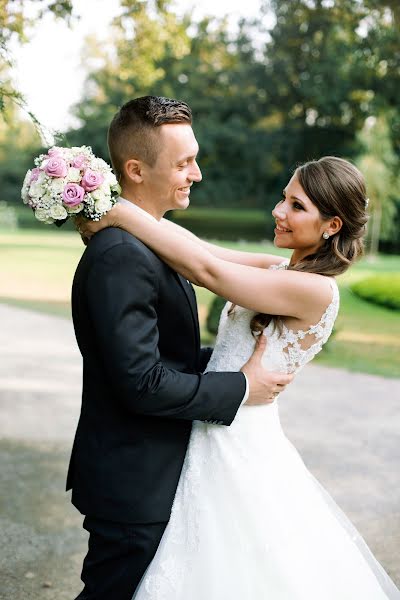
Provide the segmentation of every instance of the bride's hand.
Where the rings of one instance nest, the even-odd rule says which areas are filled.
[[[75,219],[75,224],[77,229],[81,236],[84,243],[87,244],[91,237],[103,229],[110,227],[120,227],[119,211],[120,207],[118,203],[98,221],[93,221],[79,215]]]

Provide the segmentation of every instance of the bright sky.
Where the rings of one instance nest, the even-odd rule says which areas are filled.
[[[64,130],[73,123],[73,118],[68,113],[69,107],[80,100],[85,74],[85,70],[81,63],[81,52],[87,35],[94,34],[98,37],[106,37],[108,24],[119,11],[119,0],[74,0],[74,11],[82,18],[70,28],[61,21],[56,21],[49,15],[36,27],[30,42],[19,48],[14,48],[13,53],[15,60],[14,79],[19,90],[24,94],[29,108],[49,130]],[[221,16],[228,14],[234,19],[243,16],[257,16],[259,12],[260,0],[196,0],[177,0],[175,5],[183,10],[196,6],[191,12],[196,17],[206,14]]]

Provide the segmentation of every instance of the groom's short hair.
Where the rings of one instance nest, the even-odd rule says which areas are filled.
[[[120,179],[123,174],[123,164],[131,158],[142,160],[151,166],[155,164],[159,150],[159,138],[157,128],[164,124],[185,123],[192,124],[192,112],[189,106],[184,102],[163,97],[145,96],[130,101],[123,105],[111,121],[108,132],[108,146],[111,160],[116,176]]]

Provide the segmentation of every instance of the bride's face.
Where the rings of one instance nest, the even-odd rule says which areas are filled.
[[[275,207],[272,213],[276,223],[274,244],[280,248],[287,248],[296,250],[297,260],[312,253],[316,252],[323,242],[322,235],[327,229],[327,222],[323,221],[317,208],[303,190],[296,175],[294,175],[289,182],[283,193],[283,197]]]

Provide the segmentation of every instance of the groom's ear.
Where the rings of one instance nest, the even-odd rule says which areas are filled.
[[[143,180],[142,169],[143,171],[143,164],[140,160],[136,159],[130,159],[124,164],[125,175],[127,179],[135,183],[141,183]]]

